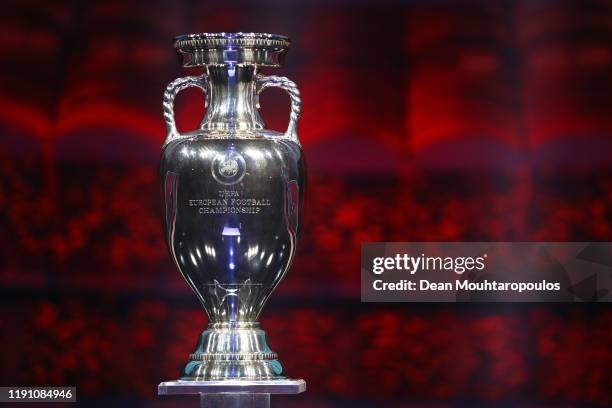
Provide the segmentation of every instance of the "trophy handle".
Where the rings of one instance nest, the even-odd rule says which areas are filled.
[[[289,124],[285,134],[285,136],[300,145],[297,130],[297,126],[301,110],[301,102],[300,93],[295,83],[286,77],[276,76],[265,76],[257,75],[257,93],[258,95],[267,88],[274,87],[280,88],[286,91],[290,98],[291,102],[291,108]],[[259,102],[257,106],[259,107]]]
[[[174,114],[174,101],[176,96],[183,90],[189,87],[196,87],[202,90],[206,94],[207,78],[205,74],[201,76],[190,76],[177,79],[169,84],[166,89],[163,96],[163,113],[167,131],[167,137],[165,141],[164,146],[179,137],[179,133],[177,129]]]

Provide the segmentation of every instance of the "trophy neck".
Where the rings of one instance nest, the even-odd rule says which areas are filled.
[[[218,130],[233,129],[263,129],[265,125],[258,111],[257,106],[258,95],[256,89],[256,67],[252,65],[225,64],[208,66],[207,109],[206,114],[201,124],[201,129],[214,129]]]

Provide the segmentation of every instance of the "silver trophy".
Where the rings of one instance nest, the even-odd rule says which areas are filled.
[[[219,399],[238,401],[255,398],[266,398],[275,393],[298,393],[305,390],[305,381],[287,379],[276,354],[268,346],[265,333],[259,326],[258,318],[265,303],[289,268],[295,255],[301,225],[301,205],[305,183],[305,164],[297,132],[301,103],[296,84],[284,77],[264,76],[257,72],[260,66],[278,67],[291,42],[285,36],[250,33],[205,33],[175,37],[174,46],[183,57],[183,67],[204,67],[204,75],[180,78],[168,85],[163,98],[163,111],[167,129],[160,169],[165,237],[175,264],[204,307],[209,317],[209,324],[200,337],[194,352],[190,354],[180,380],[161,383],[158,390],[160,394],[201,394],[213,403]],[[206,98],[206,114],[197,130],[179,134],[174,119],[174,100],[178,93],[189,87],[201,88]],[[258,110],[260,92],[269,87],[279,87],[289,94],[291,102],[289,124],[285,133],[267,130]]]

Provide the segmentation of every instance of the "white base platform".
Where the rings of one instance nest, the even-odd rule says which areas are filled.
[[[259,381],[241,380],[205,381],[184,381],[180,380],[163,382],[158,385],[158,395],[181,395],[204,394],[231,393],[278,394],[298,394],[306,391],[306,382],[301,379],[281,379],[277,380],[263,380]]]
[[[256,381],[244,380],[204,381],[184,381],[180,380],[163,382],[158,385],[158,395],[200,395],[200,408],[270,408],[270,394],[298,394],[306,391],[306,382],[301,379],[297,380],[289,379]]]

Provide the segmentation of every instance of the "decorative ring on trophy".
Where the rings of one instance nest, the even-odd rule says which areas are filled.
[[[278,357],[276,353],[272,352],[267,353],[265,352],[258,353],[242,353],[238,354],[228,353],[193,353],[188,356],[192,360],[206,361],[221,360],[265,360],[276,360]]]

